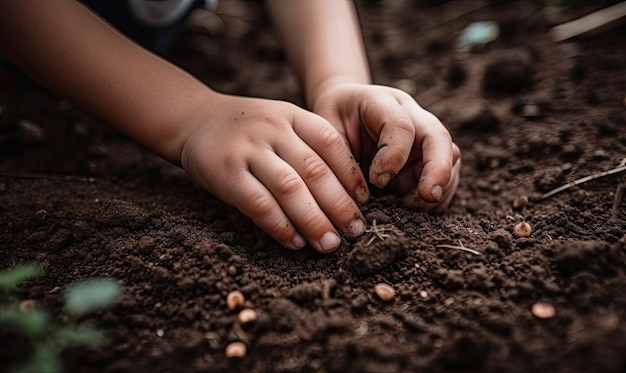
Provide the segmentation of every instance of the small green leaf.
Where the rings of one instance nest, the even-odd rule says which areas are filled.
[[[18,284],[36,277],[40,273],[40,269],[38,265],[34,263],[28,263],[15,267],[11,268],[0,273],[0,288],[6,289],[10,289],[15,288]]]
[[[69,287],[64,293],[65,301],[65,309],[70,315],[79,316],[111,307],[121,295],[122,289],[118,282],[112,279],[94,279],[77,283]]]
[[[42,349],[37,350],[28,362],[21,366],[14,373],[60,373],[63,371],[60,359],[54,351],[50,349],[40,348]]]
[[[59,329],[53,336],[54,340],[61,346],[66,347],[79,346],[100,347],[106,343],[106,339],[103,332],[95,328],[87,326],[82,326],[75,329]]]
[[[35,308],[23,311],[17,308],[7,310],[6,314],[2,314],[2,322],[7,325],[29,336],[34,336],[43,334],[48,326],[48,323],[50,319],[49,315],[44,309]]]

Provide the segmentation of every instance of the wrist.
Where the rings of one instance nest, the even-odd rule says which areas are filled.
[[[359,75],[351,74],[336,74],[319,80],[307,85],[305,91],[307,107],[313,111],[316,106],[318,99],[324,95],[324,93],[338,86],[348,84],[371,84],[371,79],[367,76],[363,74]]]

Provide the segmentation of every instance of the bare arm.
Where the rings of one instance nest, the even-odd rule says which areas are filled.
[[[314,107],[313,100],[329,86],[340,83],[371,83],[369,69],[365,54],[353,1],[349,0],[267,0],[268,6],[289,56],[290,62],[303,85],[309,107]]]
[[[0,53],[38,81],[148,147],[173,163],[179,164],[181,147],[186,133],[181,124],[191,122],[189,116],[196,114],[201,102],[207,100],[214,93],[186,73],[138,46],[110,27],[77,1],[67,0],[1,0],[0,5]]]
[[[354,198],[367,199],[366,183],[361,173],[345,171],[357,169],[357,164],[334,127],[321,117],[285,102],[231,96],[214,92],[185,72],[133,43],[74,0],[0,0],[0,53],[44,85],[176,164],[180,164],[196,183],[250,217],[258,226],[282,244],[293,249],[300,249],[308,242],[319,252],[330,253],[342,243],[335,227],[353,236],[363,234],[364,220]]]
[[[397,89],[372,85],[353,0],[268,0],[269,9],[285,45],[290,62],[304,87],[308,107],[332,123],[344,137],[354,155],[367,170],[370,182],[381,188],[389,185],[402,194],[411,193],[410,205],[427,211],[436,208],[445,208],[450,202],[458,184],[460,151],[451,141],[450,134],[436,117],[419,106],[411,96]]]

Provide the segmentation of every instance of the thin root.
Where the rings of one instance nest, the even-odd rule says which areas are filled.
[[[590,175],[576,180],[565,184],[550,191],[542,195],[539,199],[545,199],[553,195],[570,188],[589,181],[602,177],[626,171],[626,158],[624,158],[616,168],[609,170]]]
[[[376,220],[374,219],[370,228],[365,229],[365,232],[370,234],[370,239],[363,245],[367,247],[377,239],[382,241],[386,239],[392,237],[388,234],[384,232],[390,232],[394,227],[390,224],[381,225],[377,225]]]
[[[449,245],[445,244],[437,245],[437,248],[447,248],[460,250],[465,251],[471,253],[475,255],[481,255],[481,253],[473,249],[465,247],[459,239],[459,246]]]

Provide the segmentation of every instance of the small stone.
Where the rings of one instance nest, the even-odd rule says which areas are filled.
[[[425,298],[429,297],[428,296],[428,293],[427,292],[422,290],[422,291],[419,292],[420,297]]]
[[[387,284],[381,283],[380,283],[376,285],[375,284],[374,291],[378,298],[386,302],[392,301],[395,296],[395,291],[393,287]]]
[[[512,205],[513,209],[518,210],[520,210],[527,206],[529,202],[529,200],[528,196],[524,195],[518,197],[513,201]]]
[[[554,317],[556,312],[555,313],[555,309],[551,304],[544,302],[538,302],[534,304],[533,305],[531,311],[533,315],[539,318],[544,319],[549,319]]]
[[[228,309],[232,311],[240,308],[244,306],[245,300],[244,294],[239,291],[231,291],[227,296],[226,301]]]
[[[244,342],[236,341],[227,345],[225,352],[226,357],[230,359],[241,359],[245,357],[246,356],[247,348]]]
[[[227,272],[230,276],[234,276],[237,275],[238,272],[237,267],[233,266],[235,265],[231,265],[227,267]]]
[[[538,119],[543,117],[543,112],[540,106],[536,104],[525,104],[521,109],[521,114],[524,118],[529,119]]]
[[[157,329],[156,334],[159,337],[163,337],[164,335],[164,330],[162,329]]]

